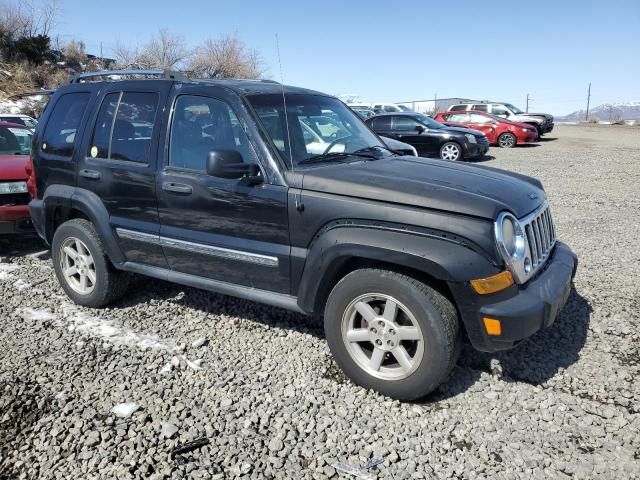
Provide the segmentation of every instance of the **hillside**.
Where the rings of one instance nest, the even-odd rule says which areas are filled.
[[[603,104],[590,109],[589,115],[595,117],[600,121],[611,121],[620,118],[627,120],[636,120],[640,119],[640,102],[617,102]],[[555,119],[560,122],[576,122],[585,121],[586,117],[586,110],[579,110],[570,114],[562,116],[556,116]]]

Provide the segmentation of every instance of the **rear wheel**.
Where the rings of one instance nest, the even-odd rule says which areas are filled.
[[[440,148],[440,157],[445,160],[454,161],[460,160],[462,157],[462,149],[460,145],[455,142],[447,142]]]
[[[517,142],[516,136],[511,133],[505,132],[507,133],[502,133],[498,138],[498,145],[502,148],[511,148],[515,146]]]
[[[328,298],[325,310],[325,329],[327,341],[337,363],[355,383],[400,400],[413,400],[427,395],[444,381],[455,363],[459,349],[459,326],[456,310],[446,298],[430,287],[412,278],[398,273],[375,269],[361,269],[348,274],[335,286]]]
[[[85,219],[73,219],[62,224],[55,232],[52,243],[52,256],[55,272],[59,282],[67,295],[76,303],[84,306],[95,307],[102,307],[121,297],[126,290],[129,278],[126,273],[118,271],[112,266],[105,253],[100,239],[93,225]]]

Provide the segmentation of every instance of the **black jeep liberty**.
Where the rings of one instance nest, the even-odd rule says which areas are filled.
[[[358,384],[398,399],[413,399],[426,395],[444,380],[455,363],[461,337],[465,334],[476,349],[488,352],[507,349],[552,323],[568,297],[578,261],[570,249],[558,241],[542,183],[532,178],[487,167],[400,155],[390,149],[356,114],[335,97],[266,81],[230,80],[189,80],[171,71],[119,71],[79,76],[54,94],[36,130],[32,155],[37,192],[29,207],[38,233],[51,247],[55,271],[64,291],[76,303],[97,308],[108,304],[127,292],[128,271],[323,317],[327,341],[339,365]]]

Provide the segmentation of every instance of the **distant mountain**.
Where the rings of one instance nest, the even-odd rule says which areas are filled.
[[[598,118],[598,120],[605,122],[621,117],[626,120],[635,120],[640,119],[640,102],[619,102],[603,104],[590,109],[589,115],[592,115]],[[576,122],[585,121],[586,110],[579,110],[564,116],[556,116],[554,120],[561,122]]]

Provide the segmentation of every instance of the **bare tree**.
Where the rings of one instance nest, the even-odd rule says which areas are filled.
[[[48,36],[57,24],[58,16],[60,12],[60,0],[26,0],[14,2],[7,0],[0,1],[0,23],[3,29],[9,33],[13,39],[28,37],[34,37],[39,35]]]
[[[209,38],[196,48],[195,53],[187,64],[187,70],[194,76],[205,78],[260,78],[265,72],[262,56],[256,50],[247,48],[245,44],[235,35],[226,35],[215,39]]]
[[[180,35],[174,34],[166,29],[160,29],[158,35],[151,38],[151,40],[140,48],[137,47],[131,48],[120,44],[116,46],[114,52],[118,65],[122,67],[130,67],[168,69],[178,68],[187,58],[189,54],[184,38]]]
[[[65,56],[66,61],[69,66],[76,67],[80,67],[87,62],[87,57],[85,44],[81,41],[71,40],[63,47],[63,52]]]

